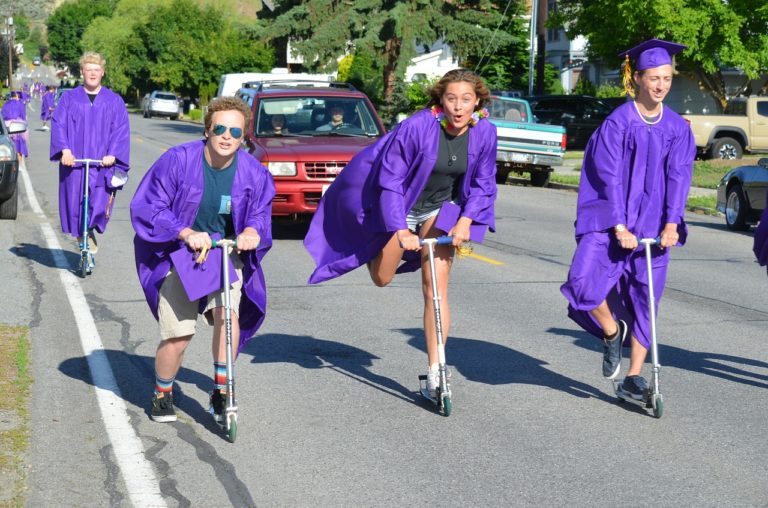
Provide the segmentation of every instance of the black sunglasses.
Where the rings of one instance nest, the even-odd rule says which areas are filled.
[[[227,131],[228,127],[220,124],[216,124],[212,129],[212,133],[217,136],[223,135]],[[229,127],[229,131],[233,138],[238,138],[242,137],[243,133],[243,129],[239,127]]]

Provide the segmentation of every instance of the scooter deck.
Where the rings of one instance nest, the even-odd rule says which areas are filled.
[[[626,401],[642,405],[649,409],[653,409],[652,394],[650,389],[644,390],[643,397],[642,399],[636,399],[624,393],[620,388],[620,387],[624,380],[622,379],[614,379],[612,382],[616,397],[621,401]]]

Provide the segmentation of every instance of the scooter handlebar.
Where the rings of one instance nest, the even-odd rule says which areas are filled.
[[[103,160],[91,159],[75,159],[74,161],[75,163],[86,164],[101,164]]]
[[[439,236],[441,237],[434,238],[420,239],[420,245],[425,245],[430,243],[434,245],[448,245],[452,244],[453,240],[453,236]]]
[[[646,245],[646,246],[657,245],[661,243],[660,237],[655,237],[657,238],[644,238],[640,239],[640,243]]]
[[[228,239],[223,239],[215,240],[217,239],[212,239],[212,248],[215,248],[229,246],[235,246],[237,241]]]

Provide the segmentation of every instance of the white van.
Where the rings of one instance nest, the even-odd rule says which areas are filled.
[[[235,96],[244,83],[258,81],[283,80],[325,81],[330,82],[335,78],[335,74],[318,74],[296,73],[289,73],[287,69],[283,68],[275,68],[269,73],[235,73],[222,75],[220,81],[216,96]]]

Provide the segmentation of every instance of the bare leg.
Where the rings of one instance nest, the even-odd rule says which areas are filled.
[[[392,237],[375,259],[368,263],[369,274],[374,283],[379,287],[383,287],[389,284],[394,277],[396,270],[402,259],[404,249],[400,246],[396,233]]]
[[[174,379],[179,371],[183,358],[185,350],[191,341],[192,335],[173,338],[161,341],[156,350],[155,367],[156,375],[164,379]]]
[[[603,330],[605,336],[608,337],[615,335],[618,330],[618,325],[610,310],[606,300],[602,300],[604,301],[596,308],[590,311],[590,313],[598,322]]]
[[[638,341],[633,334],[631,341],[630,366],[626,376],[631,376],[640,375],[644,363],[648,352]]]
[[[432,366],[438,364],[437,337],[429,260],[427,247],[424,247],[421,254],[422,282],[422,289],[424,300],[424,308],[423,319],[428,360],[428,365]],[[451,318],[448,296],[448,282],[455,248],[451,245],[435,246],[435,266],[440,304],[441,329],[444,345],[447,341]],[[431,218],[422,227],[420,236],[425,239],[439,236],[443,233],[433,228],[435,218]]]
[[[226,341],[225,318],[225,307],[217,307],[211,310],[213,315],[214,325],[212,345],[212,353],[214,362],[219,363],[226,363]],[[231,313],[232,321],[232,355],[233,361],[237,358],[237,354],[240,334],[239,319],[236,312],[233,309]]]

